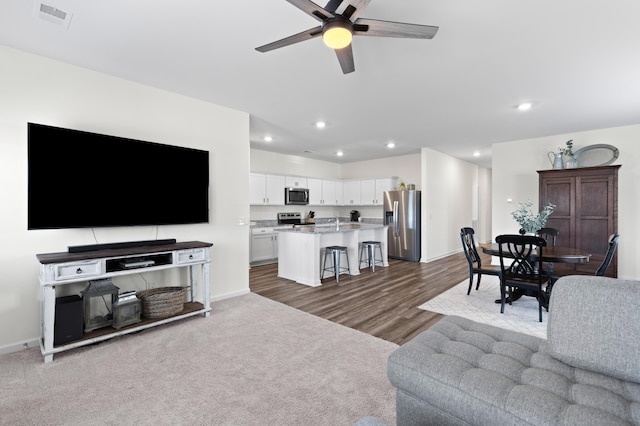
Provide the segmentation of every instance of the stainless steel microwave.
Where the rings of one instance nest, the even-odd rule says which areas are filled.
[[[285,187],[285,205],[307,205],[309,202],[309,189],[304,188],[290,187]]]

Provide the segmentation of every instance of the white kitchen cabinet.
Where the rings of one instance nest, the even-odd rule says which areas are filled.
[[[283,176],[254,173],[250,173],[250,205],[284,205],[284,199],[285,177]]]
[[[250,262],[255,263],[259,262],[264,263],[277,259],[278,255],[278,251],[277,234],[273,228],[255,228],[251,230]]]
[[[335,205],[339,206],[344,205],[344,183],[341,181],[334,181],[335,193],[336,202]]]
[[[375,180],[373,179],[361,180],[361,201],[362,205],[375,205],[376,193]]]
[[[309,191],[309,204],[312,205],[333,206],[342,204],[342,197],[338,198],[336,194],[336,186],[337,182],[332,180],[327,180],[308,178],[307,180]],[[340,186],[340,190],[342,191],[342,186]]]
[[[308,179],[304,177],[294,176],[286,176],[285,181],[286,187],[301,188],[308,188]]]
[[[284,187],[309,188],[309,205],[318,206],[378,206],[383,205],[383,195],[385,191],[395,190],[397,178],[357,179],[344,181],[330,180],[292,176],[273,175],[256,173],[250,173],[250,205],[284,205]]]
[[[383,205],[384,201],[383,200],[384,192],[389,191],[394,189],[394,179],[390,178],[383,178],[381,179],[369,179],[361,181],[361,201],[362,205]]]
[[[332,206],[338,205],[337,202],[335,187],[336,189],[335,181],[327,180],[322,180],[322,189],[323,205],[327,205]]]
[[[322,205],[322,179],[308,178],[307,183],[309,191],[309,205]]]
[[[381,179],[375,179],[375,205],[384,205],[384,192],[391,191],[395,189],[395,179],[391,178],[385,178]]]
[[[352,206],[361,205],[361,180],[352,180],[350,181],[344,181],[344,194],[343,205]]]

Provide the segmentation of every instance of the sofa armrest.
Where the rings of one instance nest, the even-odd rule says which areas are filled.
[[[623,280],[614,278],[590,276],[568,276],[558,279],[553,288],[549,310],[547,334],[552,356],[570,365],[615,377],[624,380],[640,383],[640,281]]]

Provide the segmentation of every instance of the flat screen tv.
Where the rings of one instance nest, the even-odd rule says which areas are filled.
[[[32,123],[28,123],[28,229],[84,228],[205,223],[209,220],[209,151],[148,142]]]

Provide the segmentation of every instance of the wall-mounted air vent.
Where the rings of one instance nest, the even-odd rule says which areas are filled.
[[[63,26],[68,28],[72,17],[72,13],[62,10],[58,8],[51,4],[46,3],[36,0],[34,7],[34,12],[35,16],[46,21]]]

